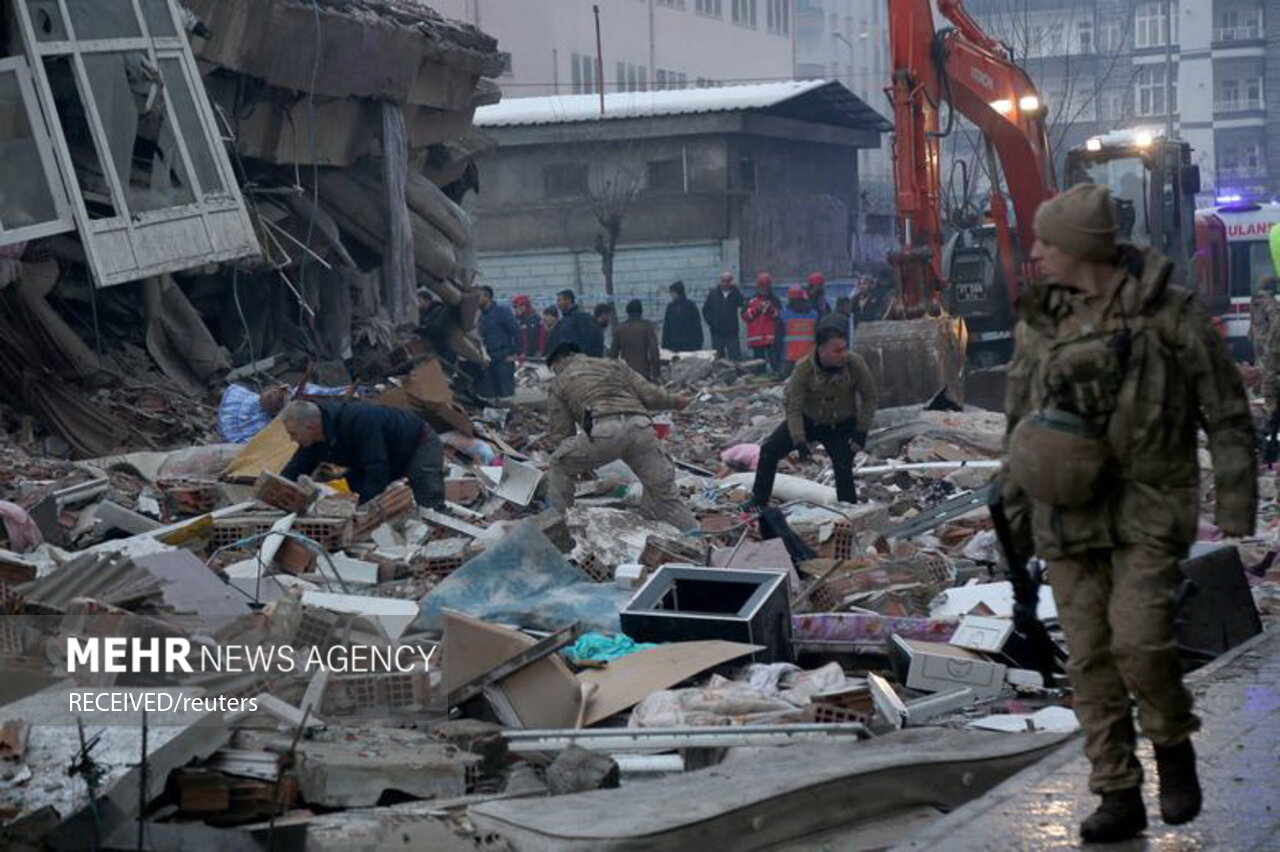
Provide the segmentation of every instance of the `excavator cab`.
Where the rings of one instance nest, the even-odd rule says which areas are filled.
[[[1068,151],[1065,168],[1067,185],[1087,182],[1109,186],[1116,204],[1116,215],[1121,237],[1137,245],[1154,247],[1172,260],[1182,281],[1192,281],[1191,262],[1195,252],[1195,196],[1200,190],[1199,167],[1191,163],[1191,148],[1188,143],[1145,131],[1117,131],[1106,135],[1090,138],[1085,145]]]

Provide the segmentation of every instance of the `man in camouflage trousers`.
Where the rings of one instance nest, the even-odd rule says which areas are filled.
[[[1198,517],[1198,426],[1208,434],[1214,469],[1217,525],[1231,536],[1245,536],[1254,530],[1257,490],[1253,428],[1242,380],[1219,335],[1190,292],[1169,282],[1173,264],[1156,252],[1118,243],[1111,200],[1105,186],[1081,185],[1042,204],[1035,219],[1035,257],[1046,280],[1022,292],[1007,399],[1009,430],[1003,490],[1012,525],[1048,564],[1048,574],[1070,650],[1068,670],[1091,764],[1090,789],[1102,797],[1101,807],[1080,826],[1085,841],[1111,842],[1135,836],[1147,826],[1130,698],[1136,699],[1142,730],[1154,743],[1163,821],[1174,825],[1193,820],[1202,806],[1191,736],[1200,726],[1181,676],[1173,630],[1174,598],[1180,579],[1178,565],[1196,536]]]
[[[620,360],[587,357],[575,344],[562,344],[551,353],[547,361],[555,376],[549,390],[548,407],[551,438],[559,444],[552,456],[549,477],[549,496],[552,508],[563,514],[574,503],[574,477],[616,460],[624,461],[644,486],[640,510],[643,516],[672,524],[684,533],[699,529],[695,516],[680,500],[675,483],[675,467],[662,451],[649,412],[660,410],[682,410],[689,405],[688,397],[670,394],[645,379]]]
[[[1250,337],[1254,355],[1254,364],[1265,371],[1268,366],[1268,348],[1272,330],[1276,327],[1276,318],[1280,310],[1280,301],[1276,299],[1277,281],[1276,276],[1266,275],[1260,280],[1257,291],[1252,298],[1250,308]]]

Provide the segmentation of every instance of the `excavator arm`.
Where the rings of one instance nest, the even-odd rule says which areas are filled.
[[[937,0],[939,11],[954,27],[936,30],[929,0],[889,0],[892,83],[888,90],[894,110],[894,162],[900,247],[889,259],[897,268],[900,291],[906,311],[918,313],[928,304],[937,303],[948,279],[942,265],[940,141],[952,128],[939,129],[943,104],[972,122],[985,135],[988,170],[993,184],[990,205],[997,233],[998,252],[1011,304],[1022,282],[1030,277],[1031,224],[1037,206],[1057,192],[1044,120],[1046,108],[1033,83],[1000,43],[988,36],[968,14],[960,0]],[[995,169],[997,161],[1004,177],[1019,227],[1015,233]]]

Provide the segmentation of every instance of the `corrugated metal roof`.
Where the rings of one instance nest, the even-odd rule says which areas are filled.
[[[516,98],[476,109],[474,124],[481,128],[559,124],[719,112],[748,111],[773,113],[813,122],[885,131],[893,128],[888,121],[838,81],[809,80],[665,91],[607,93],[604,97],[604,115],[600,111],[600,96],[596,94]]]

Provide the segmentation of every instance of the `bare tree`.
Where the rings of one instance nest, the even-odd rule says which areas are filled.
[[[1052,152],[1063,151],[1074,131],[1103,120],[1102,108],[1104,94],[1120,88],[1131,93],[1133,79],[1117,79],[1128,67],[1123,61],[1133,26],[1137,0],[1118,0],[1112,3],[1086,2],[1063,6],[1051,12],[1037,11],[1029,0],[986,0],[970,9],[974,17],[989,33],[1005,45],[1015,63],[1024,68],[1049,107],[1047,131]],[[990,187],[997,179],[990,173],[981,135],[967,122],[959,121],[947,147],[947,156],[952,162],[945,173],[966,175],[965,187],[957,189],[949,179],[942,194],[949,210],[960,210],[972,206],[968,198],[976,189],[979,174]],[[1075,42],[1083,26],[1093,35],[1090,50],[1085,51]],[[1111,28],[1112,38],[1103,41],[1104,23],[1119,22],[1118,30]],[[958,161],[965,163],[959,170],[954,164]]]
[[[592,150],[587,151],[585,162],[590,169],[588,176],[588,203],[599,230],[595,233],[594,249],[600,257],[606,297],[612,298],[614,294],[614,262],[628,212],[645,188],[646,182],[646,169],[627,143],[602,143],[591,146]]]

